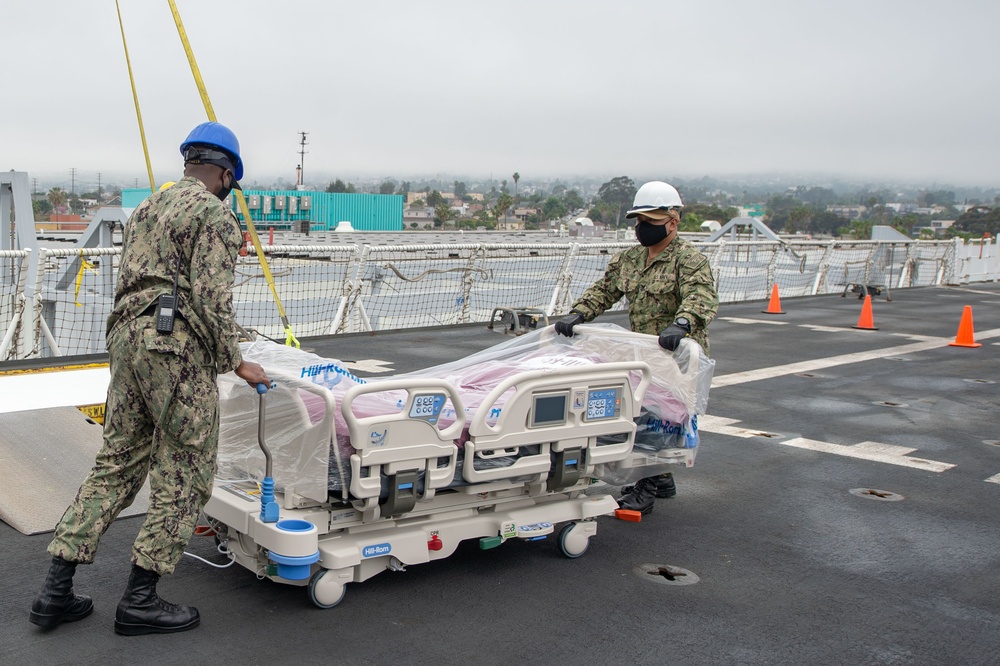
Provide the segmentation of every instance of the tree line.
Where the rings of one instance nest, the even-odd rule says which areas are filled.
[[[934,212],[898,212],[889,205],[897,196],[889,190],[862,188],[848,194],[838,194],[831,189],[817,186],[797,186],[782,192],[756,195],[764,213],[763,221],[775,232],[809,234],[868,239],[874,225],[890,226],[910,236],[934,234],[928,228],[935,219],[955,220],[954,224],[943,232],[945,236],[981,237],[985,233],[996,234],[1000,228],[1000,196],[991,203],[977,202],[964,213],[957,210],[958,201],[954,190],[928,189],[916,193],[915,203],[922,208],[936,207]],[[519,195],[516,190],[521,175],[515,171],[512,177],[514,192],[509,191],[507,179],[483,195],[483,209],[463,220],[456,220],[457,213],[444,199],[439,190],[424,186],[425,197],[415,203],[433,207],[437,227],[453,221],[460,226],[494,226],[517,206],[537,210],[526,219],[526,228],[539,228],[549,222],[583,210],[593,222],[617,228],[632,225],[624,216],[632,205],[637,188],[635,181],[627,176],[616,176],[601,184],[595,196],[586,201],[578,190],[558,184],[549,190],[533,189],[529,194]],[[698,231],[704,221],[714,220],[724,224],[738,215],[737,197],[696,185],[682,185],[677,186],[685,203],[680,227],[681,231]],[[405,194],[411,191],[411,182],[387,179],[377,188],[380,194]],[[452,182],[455,198],[470,203],[474,201],[465,181]],[[862,206],[854,219],[846,219],[827,207]],[[327,187],[327,192],[357,192],[354,186],[337,179]],[[739,199],[745,204],[752,202],[754,196],[744,191]]]

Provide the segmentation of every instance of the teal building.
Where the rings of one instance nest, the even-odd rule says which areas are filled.
[[[281,190],[245,190],[244,194],[251,217],[256,227],[301,230],[305,223],[309,223],[309,229],[318,231],[335,230],[340,221],[349,221],[356,231],[402,231],[404,200],[402,195],[332,193],[313,191]],[[150,188],[125,188],[122,192],[122,207],[134,208],[151,194]],[[236,195],[230,195],[226,200],[243,223],[242,211],[237,210]]]

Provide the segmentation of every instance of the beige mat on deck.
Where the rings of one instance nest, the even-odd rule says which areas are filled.
[[[89,472],[102,442],[102,427],[90,422],[82,412],[71,406],[0,414],[0,519],[24,534],[35,534],[52,531],[75,496],[80,484]],[[131,507],[122,512],[121,517],[145,513],[148,507],[148,481]]]

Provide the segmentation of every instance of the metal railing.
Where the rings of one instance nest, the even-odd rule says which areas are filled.
[[[605,242],[601,243],[480,243],[425,245],[310,245],[264,246],[276,286],[297,337],[430,326],[488,322],[495,307],[536,308],[552,315],[566,312],[575,298],[602,275],[611,256],[635,243]],[[853,287],[887,291],[911,287],[1000,280],[1000,259],[994,241],[957,241],[880,242],[876,241],[731,242],[695,243],[710,261],[722,303],[766,299],[775,283],[784,297],[845,292]],[[40,249],[36,275],[29,275],[29,251],[0,251],[0,361],[105,353],[105,321],[112,308],[120,249],[116,248]],[[245,329],[283,341],[284,334],[271,293],[253,252],[239,260],[233,292],[237,320]],[[622,310],[628,306],[623,299],[613,309]]]

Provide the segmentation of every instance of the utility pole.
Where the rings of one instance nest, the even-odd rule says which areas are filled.
[[[305,147],[308,144],[306,138],[308,132],[303,131],[298,133],[301,135],[299,155],[300,154],[299,170],[300,182],[300,188],[304,190],[304,155],[306,154]]]
[[[71,194],[75,195],[75,176],[76,168],[74,167],[75,168],[71,168]]]

